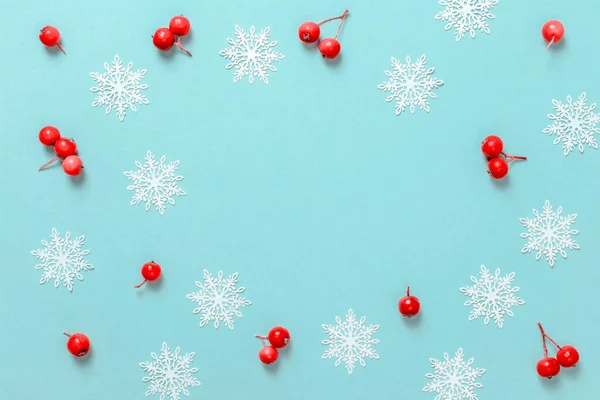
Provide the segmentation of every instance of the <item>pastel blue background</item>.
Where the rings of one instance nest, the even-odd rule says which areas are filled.
[[[421,392],[431,357],[439,358],[460,348],[486,371],[478,395],[481,400],[592,398],[600,375],[597,323],[599,270],[595,250],[600,234],[600,213],[598,209],[600,154],[590,149],[567,156],[542,132],[554,98],[563,101],[586,90],[590,103],[600,101],[596,28],[600,5],[597,1],[499,1],[490,33],[456,43],[454,33],[432,17],[442,8],[434,1],[222,1],[218,0],[154,2],[105,0],[101,2],[2,0],[3,61],[0,65],[0,131],[3,139],[0,253],[4,286],[0,291],[0,397],[8,399],[143,399],[146,388],[140,366],[164,342],[195,353],[201,387],[191,389],[191,399],[433,399],[435,395]],[[524,242],[519,219],[542,207],[546,199],[577,216],[580,249],[553,267],[520,252]],[[459,290],[482,265],[515,273],[525,303],[502,328],[468,320],[469,311]],[[235,323],[235,329],[200,327],[187,298],[205,269],[238,274],[252,304]],[[244,28],[269,26],[284,56],[268,83],[234,82],[219,53],[238,24]],[[385,80],[391,57],[417,59],[422,53],[444,83],[428,114],[420,110],[397,117],[377,85]],[[163,215],[131,206],[126,172],[148,151],[181,162],[182,188],[188,193]],[[71,292],[40,284],[31,250],[38,249],[53,229],[85,236],[94,269]],[[376,349],[381,358],[350,374],[322,357],[323,325],[351,309],[380,326]],[[147,71],[149,105],[128,114],[124,122],[92,105],[90,71],[100,72],[115,55]],[[36,139],[40,127],[55,124],[65,136],[75,138],[86,167],[83,180],[69,179],[58,166],[39,174],[36,169],[52,156]],[[341,14],[347,7],[352,12],[340,36],[342,55],[337,62],[325,62],[316,49],[307,48],[296,38],[299,23]],[[548,382],[536,376],[535,364],[542,356],[538,319],[559,343],[575,345],[583,356],[579,366]],[[478,146],[490,132],[503,137],[508,153],[527,155],[529,161],[512,165],[508,180],[491,182]],[[181,12],[191,20],[193,35],[187,43],[192,59],[176,49],[165,55],[152,46],[150,34]],[[293,343],[273,368],[264,368],[256,358],[261,344],[252,336],[280,323],[291,331]],[[76,360],[66,352],[62,330],[86,332],[94,348],[88,359]],[[546,52],[539,30],[551,18],[562,19],[567,31],[563,45]],[[401,319],[396,305],[409,283],[423,304],[419,320]],[[141,264],[155,258],[165,270],[161,284],[135,290]],[[38,41],[38,30],[48,23],[59,27],[68,55],[46,50]],[[335,35],[336,22],[323,26],[323,37]]]

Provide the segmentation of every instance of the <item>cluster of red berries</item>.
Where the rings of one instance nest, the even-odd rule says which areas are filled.
[[[542,335],[544,355],[544,358],[538,361],[536,368],[538,374],[542,377],[550,379],[559,374],[561,367],[566,368],[574,367],[579,360],[579,352],[571,345],[561,346],[546,334],[541,324],[538,321],[538,325]],[[552,357],[548,357],[547,345],[546,344],[546,338],[558,348],[558,350],[556,358]]]
[[[77,147],[73,139],[69,139],[61,137],[60,132],[56,127],[50,126],[44,126],[39,133],[39,139],[41,143],[47,146],[53,146],[56,156],[47,163],[38,169],[43,170],[53,163],[58,160],[62,160],[63,171],[70,176],[75,176],[79,175],[83,168],[82,160],[77,155]]]
[[[174,44],[190,56],[193,54],[181,45],[181,38],[189,33],[191,26],[189,19],[183,16],[175,16],[170,21],[169,28],[162,27],[156,30],[156,31],[152,38],[154,46],[160,50],[165,51],[170,50]]]
[[[508,173],[508,163],[515,160],[527,160],[527,157],[506,155],[503,151],[503,141],[497,136],[491,135],[486,137],[482,143],[481,149],[483,153],[488,159],[488,172],[493,178],[498,179],[505,177]]]
[[[39,39],[45,46],[50,47],[57,46],[65,54],[67,53],[63,48],[60,43],[60,32],[56,27],[48,25],[40,30]]]
[[[258,356],[261,362],[265,364],[272,364],[278,359],[279,351],[277,350],[287,346],[290,340],[290,334],[288,330],[280,326],[276,326],[270,330],[267,336],[254,335],[255,337],[260,339],[264,347],[259,352]],[[267,339],[270,345],[264,344]]]
[[[298,33],[299,37],[302,42],[310,44],[316,42],[320,36],[320,25],[333,20],[342,19],[334,38],[325,38],[319,42],[319,50],[324,58],[333,59],[337,57],[341,50],[341,46],[337,38],[343,25],[345,20],[349,14],[349,10],[347,10],[340,16],[327,19],[318,23],[310,22],[306,22],[299,26]]]
[[[147,282],[151,282],[156,280],[160,277],[161,273],[161,268],[159,264],[152,261],[144,263],[141,269],[141,273],[144,279],[144,281],[138,285],[134,286],[134,288],[138,288],[142,286]]]
[[[406,296],[399,300],[398,306],[400,313],[405,317],[410,318],[415,316],[419,313],[420,307],[420,303],[417,297],[410,295],[410,286],[408,286]]]
[[[545,23],[542,28],[542,35],[544,39],[548,42],[546,49],[548,49],[553,43],[557,43],[563,38],[565,31],[563,24],[559,21],[555,20],[550,20]]]

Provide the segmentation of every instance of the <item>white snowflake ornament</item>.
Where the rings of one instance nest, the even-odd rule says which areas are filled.
[[[180,400],[182,393],[187,396],[190,394],[188,390],[189,387],[197,387],[201,385],[199,381],[193,376],[199,369],[191,366],[195,356],[195,352],[188,353],[182,356],[180,347],[176,347],[175,351],[171,353],[171,349],[164,341],[159,355],[153,352],[150,354],[154,361],[139,363],[140,367],[149,375],[141,379],[144,382],[150,382],[145,395],[148,396],[160,394],[160,400],[164,400],[168,397],[171,400]]]
[[[93,107],[106,106],[105,112],[108,114],[114,110],[122,123],[125,120],[127,108],[134,112],[137,111],[136,104],[149,104],[148,100],[140,91],[148,88],[148,84],[142,84],[141,81],[144,77],[147,71],[146,69],[140,69],[133,71],[133,64],[131,61],[124,69],[123,64],[118,55],[115,56],[111,66],[105,62],[104,65],[106,72],[101,73],[91,72],[90,75],[98,85],[91,88],[91,91],[98,94],[91,106]]]
[[[476,30],[489,34],[490,32],[488,20],[496,17],[489,12],[498,4],[499,0],[439,0],[438,3],[446,8],[434,16],[435,20],[448,21],[444,30],[448,30],[455,28],[456,40],[458,43],[468,32],[472,38],[476,38]]]
[[[576,147],[582,154],[584,150],[584,144],[594,149],[598,149],[598,144],[595,135],[600,133],[600,129],[597,126],[600,121],[600,115],[594,112],[596,106],[596,102],[588,106],[586,93],[584,91],[579,97],[576,102],[573,103],[571,96],[567,96],[567,104],[564,104],[554,99],[552,101],[556,114],[548,114],[548,118],[554,122],[542,131],[549,135],[556,135],[553,144],[558,144],[562,142],[564,155],[568,156],[571,151]]]
[[[178,160],[167,164],[164,154],[157,162],[154,155],[148,150],[143,165],[138,161],[134,161],[138,170],[123,172],[128,179],[133,181],[132,185],[127,186],[127,190],[135,191],[134,195],[130,203],[131,207],[145,202],[145,210],[148,212],[153,204],[159,213],[163,216],[167,203],[175,206],[175,201],[173,197],[181,196],[185,196],[186,192],[178,186],[178,182],[184,179],[184,177],[176,174],[180,161]]]
[[[378,89],[382,90],[391,94],[386,98],[386,102],[396,101],[396,115],[400,115],[408,106],[410,112],[414,114],[416,106],[427,112],[430,112],[428,98],[436,99],[437,97],[433,90],[443,85],[443,81],[431,76],[435,70],[433,67],[426,69],[426,56],[422,55],[415,63],[411,63],[410,55],[406,57],[405,65],[393,57],[391,58],[392,70],[383,72],[391,79],[378,85]]]
[[[460,287],[460,291],[471,299],[464,303],[465,306],[472,306],[473,308],[469,316],[469,320],[474,320],[480,317],[484,317],[484,324],[488,325],[491,319],[501,328],[503,327],[505,314],[511,317],[515,316],[510,308],[525,304],[525,302],[514,294],[521,289],[517,286],[511,286],[515,276],[514,272],[502,277],[500,275],[500,269],[496,269],[494,275],[490,274],[489,270],[483,265],[481,265],[480,274],[480,278],[470,277],[473,286]]]
[[[473,368],[474,359],[472,358],[465,362],[462,348],[459,348],[452,360],[446,352],[443,361],[431,358],[429,360],[435,373],[428,373],[424,376],[431,380],[421,391],[433,393],[438,393],[434,400],[478,400],[475,390],[484,386],[476,380],[486,372],[486,369],[477,368]]]
[[[84,234],[72,240],[70,231],[66,233],[64,238],[53,228],[51,234],[51,241],[42,240],[43,249],[34,250],[30,253],[40,261],[40,264],[36,264],[35,269],[43,269],[43,274],[40,280],[40,285],[44,284],[54,279],[54,287],[58,288],[60,281],[71,293],[73,290],[73,286],[75,282],[74,277],[83,282],[83,277],[82,272],[92,270],[93,266],[83,258],[91,252],[82,248],[85,238]]]
[[[352,309],[349,309],[344,322],[336,315],[335,320],[337,325],[323,324],[322,327],[330,339],[322,340],[322,344],[329,346],[322,356],[322,359],[335,359],[335,366],[338,367],[343,361],[349,374],[353,372],[357,361],[362,367],[366,366],[365,359],[380,359],[373,346],[379,343],[379,340],[373,339],[373,335],[378,331],[380,325],[365,325],[366,319],[364,315],[358,322]]]
[[[235,29],[236,39],[227,38],[227,41],[232,47],[220,51],[219,55],[231,61],[226,67],[227,70],[234,68],[235,70],[233,80],[234,84],[247,76],[250,84],[254,82],[255,77],[267,84],[269,78],[268,71],[276,72],[277,70],[273,63],[285,59],[284,55],[274,50],[278,41],[273,41],[269,42],[270,27],[267,27],[257,34],[253,25],[247,34],[240,26],[236,25]]]
[[[557,254],[560,254],[565,260],[567,257],[566,249],[575,250],[580,250],[579,246],[572,237],[572,235],[577,235],[580,231],[570,228],[577,218],[577,214],[562,215],[562,206],[555,211],[548,200],[546,200],[541,214],[535,209],[533,209],[534,218],[520,218],[521,224],[527,229],[527,233],[521,233],[520,237],[528,240],[521,251],[523,254],[536,251],[536,262],[544,255],[551,268],[554,266]]]
[[[245,291],[245,287],[237,287],[238,281],[238,272],[225,278],[223,272],[219,271],[216,279],[210,272],[204,269],[204,282],[195,281],[195,285],[201,290],[186,295],[187,298],[200,306],[193,310],[194,314],[202,313],[199,325],[201,328],[213,320],[215,329],[218,329],[221,322],[231,329],[234,329],[234,316],[241,318],[243,315],[239,308],[250,306],[252,303],[247,299],[239,295]]]

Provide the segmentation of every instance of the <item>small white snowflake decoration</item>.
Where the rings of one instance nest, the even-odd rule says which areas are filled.
[[[217,279],[205,269],[204,272],[204,282],[195,281],[195,285],[201,290],[186,295],[187,298],[200,306],[193,310],[194,314],[202,313],[199,324],[200,328],[206,325],[211,321],[214,321],[214,327],[218,329],[221,321],[230,329],[234,329],[234,316],[241,318],[243,315],[239,308],[250,306],[252,303],[247,299],[239,295],[245,291],[245,287],[237,287],[238,281],[238,272],[225,278],[222,271],[218,272]]]
[[[434,372],[425,374],[427,378],[432,380],[422,389],[424,392],[437,393],[435,400],[478,400],[475,390],[484,386],[476,380],[486,372],[486,369],[477,368],[473,368],[474,359],[472,358],[465,362],[462,348],[459,348],[452,360],[447,353],[445,353],[443,362],[433,358],[429,359]]]
[[[373,346],[379,343],[379,340],[373,339],[373,335],[378,331],[380,325],[365,325],[366,319],[364,315],[358,322],[352,309],[349,309],[344,322],[338,316],[334,317],[337,325],[323,324],[322,327],[330,338],[322,340],[322,344],[329,346],[322,356],[322,359],[335,359],[335,366],[338,367],[343,361],[349,374],[353,372],[357,361],[362,367],[366,366],[365,359],[380,359]]]
[[[436,99],[437,97],[433,90],[438,88],[443,85],[443,81],[431,76],[435,70],[433,66],[426,70],[426,56],[422,55],[415,63],[411,63],[410,55],[406,57],[406,65],[393,57],[391,59],[392,71],[385,71],[385,74],[391,79],[378,85],[378,89],[382,90],[391,94],[386,98],[386,102],[396,101],[396,115],[400,115],[408,106],[410,111],[413,115],[417,106],[428,113],[430,111],[428,98]]]
[[[141,379],[144,382],[149,382],[149,386],[145,394],[147,396],[155,395],[160,393],[160,400],[164,400],[168,397],[171,400],[180,400],[182,393],[187,396],[190,394],[187,388],[201,386],[200,382],[193,376],[199,369],[190,367],[195,357],[195,351],[182,356],[180,355],[181,349],[177,346],[173,354],[168,345],[163,342],[160,355],[153,352],[150,354],[154,361],[139,363],[140,367],[149,375]]]
[[[273,63],[284,59],[284,55],[274,50],[278,41],[273,41],[269,42],[270,27],[267,27],[257,34],[254,26],[251,26],[249,33],[245,32],[240,26],[236,25],[235,29],[236,39],[227,38],[227,41],[232,47],[220,51],[218,54],[232,62],[226,65],[226,69],[235,69],[233,81],[237,82],[247,76],[250,84],[252,84],[255,77],[268,84],[268,71],[276,72],[277,70]]]
[[[133,181],[132,185],[127,186],[127,190],[136,191],[130,203],[133,206],[138,204],[145,203],[145,210],[148,212],[153,204],[159,213],[163,216],[167,202],[174,206],[175,202],[173,197],[186,195],[186,192],[178,186],[178,182],[184,179],[184,177],[176,174],[180,161],[174,161],[167,164],[164,154],[157,162],[152,152],[148,151],[147,152],[143,166],[139,161],[135,161],[135,165],[139,170],[123,172],[128,179]]]
[[[588,106],[586,93],[584,91],[579,97],[576,102],[573,103],[571,96],[567,96],[567,104],[564,104],[554,99],[552,101],[556,114],[548,114],[548,118],[554,122],[543,130],[543,134],[556,135],[553,144],[558,144],[562,142],[564,155],[568,156],[571,151],[576,147],[582,154],[584,150],[584,144],[594,149],[598,149],[598,144],[595,135],[600,133],[600,129],[597,126],[600,121],[600,114],[593,112],[596,107],[596,102]]]
[[[118,55],[115,56],[111,66],[105,62],[104,65],[106,72],[101,73],[91,72],[90,75],[98,85],[91,88],[91,91],[98,94],[91,106],[93,107],[106,106],[105,112],[108,114],[114,109],[120,121],[123,122],[126,116],[127,108],[134,112],[137,111],[136,104],[149,104],[148,100],[140,91],[148,88],[148,84],[141,84],[141,81],[144,77],[147,71],[146,69],[132,71],[133,65],[132,61],[124,69],[123,64]]]
[[[74,277],[83,282],[83,277],[82,272],[93,269],[93,266],[83,258],[90,253],[89,250],[83,250],[82,248],[85,238],[84,234],[72,240],[70,232],[66,233],[64,238],[53,228],[51,234],[51,241],[42,240],[43,247],[45,248],[31,251],[31,254],[41,261],[34,267],[37,269],[43,269],[43,274],[40,280],[40,285],[44,284],[54,279],[54,287],[57,288],[62,280],[64,286],[71,292],[73,291]]]
[[[489,12],[498,4],[499,0],[439,0],[439,4],[446,8],[434,16],[435,20],[448,21],[444,30],[449,30],[455,27],[456,39],[458,43],[468,32],[472,38],[476,37],[476,30],[489,34],[490,32],[488,20],[496,17]]]
[[[465,306],[472,306],[473,308],[469,316],[469,320],[474,320],[480,317],[484,317],[484,324],[487,326],[491,318],[501,329],[503,326],[505,315],[514,316],[511,308],[524,304],[525,302],[514,294],[521,289],[517,286],[511,286],[515,276],[514,272],[502,277],[500,275],[500,269],[496,269],[494,275],[490,274],[489,270],[483,265],[481,265],[480,274],[480,278],[470,277],[473,286],[460,287],[460,291],[471,299],[464,303]]]
[[[527,229],[527,233],[521,233],[520,236],[528,241],[521,250],[522,253],[529,253],[536,250],[536,261],[544,255],[551,268],[554,266],[557,254],[560,254],[565,260],[567,257],[566,249],[575,250],[580,250],[579,246],[571,236],[579,234],[579,231],[571,228],[577,218],[577,214],[562,215],[562,206],[555,211],[548,200],[546,200],[541,214],[535,209],[533,209],[534,218],[520,218],[521,224]]]

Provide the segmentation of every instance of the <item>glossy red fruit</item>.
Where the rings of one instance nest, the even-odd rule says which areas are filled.
[[[175,35],[167,28],[162,27],[158,29],[153,36],[153,44],[159,49],[163,51],[167,51],[173,46],[175,39]]]
[[[133,287],[137,288],[140,287],[149,281],[155,281],[160,277],[161,273],[161,268],[159,264],[153,261],[147,262],[142,266],[141,273],[144,279],[144,281],[140,284]]]
[[[565,31],[563,24],[559,21],[555,20],[550,20],[545,23],[542,28],[542,35],[545,40],[549,42],[554,43],[559,42],[563,38]]]
[[[169,25],[169,29],[174,35],[183,36],[187,35],[189,33],[191,26],[189,19],[183,16],[176,16],[171,19]]]
[[[57,156],[63,158],[73,155],[77,154],[77,146],[73,140],[62,137],[55,142],[54,146],[54,150]]]
[[[59,43],[60,39],[60,34],[58,29],[53,26],[46,26],[40,30],[39,40],[46,46],[49,47],[58,46],[61,51],[65,54],[67,53],[65,51]]]
[[[400,312],[404,317],[410,318],[417,315],[420,309],[420,303],[417,297],[410,295],[410,286],[407,290],[407,296],[406,296],[399,300],[398,307]]]
[[[486,137],[482,143],[481,149],[484,155],[489,158],[496,158],[502,153],[503,149],[503,142],[500,137],[493,135],[489,135],[491,136]]]
[[[501,158],[492,158],[488,163],[488,171],[494,179],[500,179],[506,176],[508,172],[508,165],[507,161]]]
[[[79,175],[82,171],[83,165],[82,161],[79,156],[74,155],[66,157],[63,161],[62,166],[65,173],[71,176],[75,176]]]
[[[288,330],[280,326],[277,326],[270,330],[267,337],[268,340],[271,345],[276,348],[283,348],[289,343],[290,339],[290,335]]]
[[[39,139],[41,143],[47,146],[51,146],[55,144],[55,143],[60,137],[60,131],[56,128],[52,126],[45,126],[40,130],[39,135]]]
[[[69,336],[66,346],[69,352],[73,355],[77,357],[82,357],[86,355],[89,351],[91,346],[89,338],[85,335],[81,333],[76,333],[72,335],[65,332],[62,333]]]
[[[305,43],[313,43],[319,39],[320,33],[320,26],[313,22],[306,22],[301,24],[298,30],[298,34],[301,41]]]
[[[259,352],[259,358],[262,363],[266,364],[270,364],[274,362],[278,359],[278,351],[275,347],[271,346],[264,346]]]
[[[536,367],[538,374],[542,377],[547,378],[551,378],[559,374],[560,370],[560,365],[556,358],[550,357],[539,360]]]
[[[338,40],[333,38],[327,38],[322,40],[319,44],[319,50],[324,58],[332,59],[336,58],[339,54],[341,50],[341,46]]]
[[[557,354],[557,359],[561,367],[568,368],[575,366],[579,360],[579,353],[573,346],[567,345],[562,347],[561,347]]]

